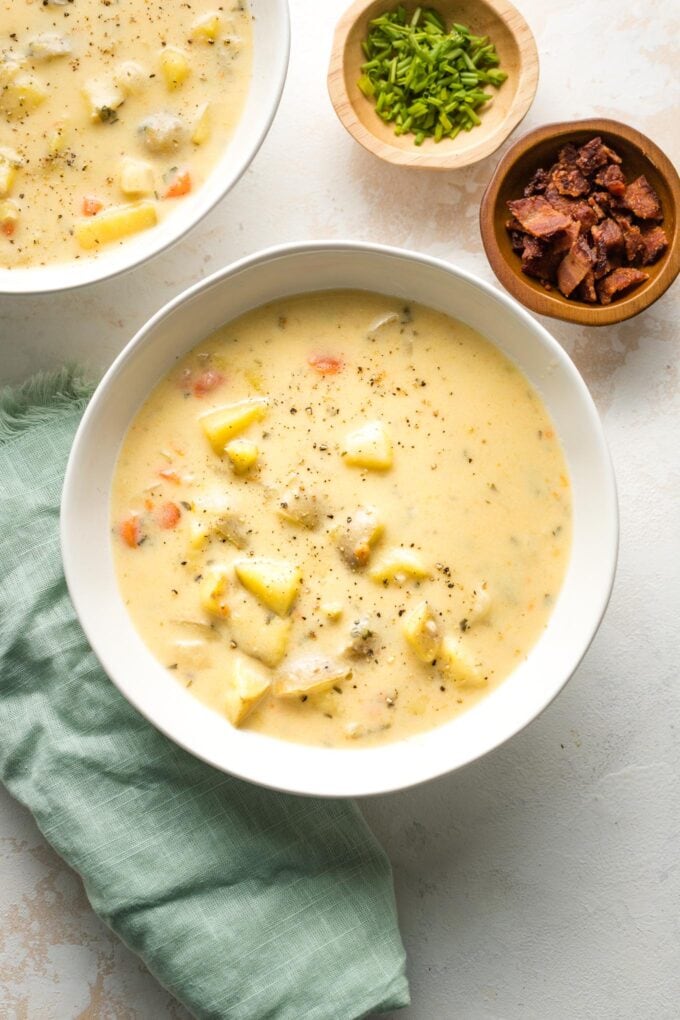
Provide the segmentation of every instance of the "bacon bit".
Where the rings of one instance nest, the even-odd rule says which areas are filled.
[[[186,170],[177,174],[163,196],[166,198],[176,198],[184,196],[190,192],[192,185],[190,173]]]
[[[312,354],[308,359],[308,364],[321,375],[332,375],[337,374],[343,369],[344,365],[342,359],[329,354]]]
[[[668,247],[668,239],[663,228],[659,226],[655,226],[648,230],[643,232],[641,236],[644,247],[644,253],[641,260],[643,265],[653,264]]]
[[[197,377],[192,386],[194,396],[201,398],[224,383],[224,377],[220,372],[213,370],[206,370]]]
[[[174,502],[168,502],[159,507],[156,513],[156,519],[160,527],[167,530],[172,529],[176,526],[181,516],[180,508]]]
[[[103,203],[97,198],[93,196],[87,196],[83,198],[82,207],[82,214],[87,217],[95,216],[103,207]]]
[[[536,237],[547,238],[551,237],[556,233],[565,229],[570,225],[570,218],[559,211],[542,196],[537,196],[507,202],[511,213],[520,223],[523,230]]]
[[[648,279],[649,274],[632,267],[620,267],[615,269],[598,284],[598,295],[602,304],[610,304],[612,300],[617,294],[636,286]]]
[[[178,474],[174,469],[169,468],[165,468],[158,471],[159,476],[165,480],[177,485],[181,484],[180,483],[180,478]]]
[[[641,219],[650,219],[655,220],[662,219],[662,212],[659,197],[644,175],[640,176],[626,187],[623,197],[623,205],[627,208],[636,216]]]
[[[121,538],[126,545],[131,548],[135,548],[139,546],[142,538],[142,534],[140,520],[137,515],[133,515],[122,521],[119,527],[119,533]]]

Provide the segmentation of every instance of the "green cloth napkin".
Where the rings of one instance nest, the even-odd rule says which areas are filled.
[[[104,674],[86,642],[68,597],[61,565],[58,531],[60,491],[69,448],[91,390],[76,371],[64,370],[56,375],[36,377],[19,389],[0,394],[0,777],[12,794],[30,809],[47,840],[82,877],[94,911],[139,955],[159,980],[199,1018],[348,1020],[405,1005],[409,1001],[389,863],[352,802],[313,800],[274,793],[226,776],[185,753],[154,729],[127,703]]]

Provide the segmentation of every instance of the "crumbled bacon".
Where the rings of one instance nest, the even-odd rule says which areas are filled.
[[[591,234],[595,256],[595,262],[593,270],[595,280],[603,277],[614,267],[611,256],[621,251],[624,246],[624,240],[621,228],[613,219],[607,218],[592,228]]]
[[[595,183],[606,189],[613,196],[620,197],[624,194],[626,187],[625,179],[619,166],[615,164],[610,164],[594,176]]]
[[[663,219],[659,197],[643,174],[628,185],[621,167],[622,158],[596,136],[579,147],[569,142],[559,150],[557,161],[547,169],[537,168],[524,189],[522,198],[507,203],[512,215],[506,222],[512,249],[520,256],[522,272],[539,280],[548,291],[556,284],[564,295],[586,302],[608,304],[618,295],[643,282],[649,275],[632,266],[649,265],[658,260],[669,245],[664,228],[649,222]]]
[[[598,299],[595,283],[595,278],[592,271],[587,273],[577,290],[577,295],[579,299],[589,303],[597,303]]]
[[[507,202],[508,207],[513,215],[520,223],[524,231],[535,237],[548,238],[569,225],[569,218],[555,208],[543,196],[534,196]]]
[[[649,274],[632,267],[620,267],[615,269],[598,284],[597,290],[600,302],[604,304],[609,304],[615,295],[638,285],[648,279]]]
[[[574,199],[561,195],[553,185],[549,185],[546,192],[545,198],[557,209],[574,220],[578,221],[583,231],[587,232],[597,220],[597,216],[594,210],[585,199]]]
[[[609,153],[612,152],[603,143],[601,137],[595,137],[579,149],[576,161],[577,166],[587,175],[591,174],[597,169],[610,161]]]
[[[589,182],[576,165],[565,166],[560,164],[553,172],[550,179],[557,191],[562,195],[577,198],[588,193],[590,189]]]
[[[577,239],[581,231],[580,225],[578,221],[572,220],[569,226],[552,240],[552,248],[557,253],[565,253],[569,251]]]
[[[571,143],[568,143],[560,149],[558,153],[558,164],[564,164],[575,163],[579,155],[579,151],[575,145]]]
[[[565,297],[569,297],[576,288],[584,279],[586,274],[590,272],[595,261],[593,252],[582,235],[580,235],[560,263],[557,270],[557,283],[560,290]]]
[[[654,226],[642,232],[641,238],[644,249],[641,259],[642,265],[647,265],[655,263],[668,246],[668,238],[662,226]]]
[[[549,175],[544,169],[540,168],[533,175],[524,189],[523,193],[524,197],[530,197],[534,195],[543,193],[549,180]]]
[[[596,246],[602,246],[608,254],[622,249],[624,242],[623,234],[620,225],[614,220],[610,218],[606,218],[601,223],[594,225],[591,231],[592,240]]]
[[[522,272],[542,281],[549,281],[554,278],[557,268],[562,257],[560,253],[556,252],[550,243],[530,236],[526,235],[521,261]]]
[[[635,262],[642,256],[644,249],[641,232],[638,226],[632,222],[632,218],[629,214],[621,213],[615,213],[615,220],[622,230],[624,241],[625,255],[628,262]]]
[[[651,219],[656,220],[662,218],[661,206],[658,196],[643,174],[626,187],[624,193],[622,201],[624,206],[640,219]]]

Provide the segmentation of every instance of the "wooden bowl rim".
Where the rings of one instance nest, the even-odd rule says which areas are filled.
[[[347,88],[344,63],[347,38],[354,24],[376,0],[355,0],[338,21],[334,34],[327,80],[328,92],[337,116],[350,135],[371,153],[392,164],[420,169],[451,170],[474,164],[496,151],[525,117],[535,97],[539,75],[539,57],[535,38],[525,18],[509,0],[480,0],[503,21],[517,44],[519,56],[517,91],[505,118],[489,136],[482,135],[478,144],[462,155],[452,151],[432,152],[414,147],[414,151],[403,149],[382,140],[366,127],[357,116]],[[521,41],[518,37],[517,28],[521,29]]]
[[[479,217],[482,242],[488,259],[497,278],[514,297],[534,312],[565,321],[595,326],[609,325],[629,319],[650,307],[672,285],[680,270],[680,248],[678,241],[680,210],[680,179],[671,161],[653,141],[637,129],[617,121],[603,118],[588,118],[582,120],[550,123],[530,131],[515,142],[500,160],[482,198]],[[552,296],[550,292],[539,293],[520,277],[521,270],[512,268],[498,247],[494,225],[495,212],[502,185],[510,169],[542,142],[554,139],[556,148],[576,131],[602,133],[620,137],[637,149],[645,159],[653,163],[659,173],[666,181],[675,205],[675,231],[669,242],[665,265],[642,294],[631,293],[610,305],[592,305],[574,301],[571,305],[561,297]]]

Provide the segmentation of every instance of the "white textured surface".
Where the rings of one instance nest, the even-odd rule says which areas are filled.
[[[622,524],[620,568],[610,611],[588,656],[565,692],[537,723],[484,761],[425,787],[363,803],[365,813],[392,858],[412,981],[413,1006],[398,1015],[405,1020],[545,1020],[676,1019],[680,1010],[680,749],[678,527],[679,484],[678,285],[651,310],[626,324],[597,331],[545,322],[578,362],[603,415],[619,481]],[[345,135],[327,104],[324,77],[331,30],[345,0],[292,0],[294,33],[291,70],[279,117],[250,171],[211,219],[174,250],[130,277],[87,289],[70,298],[3,299],[0,309],[1,373],[8,381],[72,355],[100,371],[153,310],[180,289],[230,260],[272,243],[311,237],[353,237],[421,248],[493,279],[479,245],[477,206],[497,156],[458,174],[418,175],[379,164]],[[0,791],[0,1016],[13,1020],[166,1020],[187,1015],[89,911],[78,880],[45,845],[28,815]],[[536,104],[517,133],[543,122],[599,114],[627,121],[651,135],[676,162],[680,154],[677,130],[677,4],[669,0],[631,7],[611,0],[563,0],[559,6],[524,0],[519,5],[535,31],[543,64]]]

